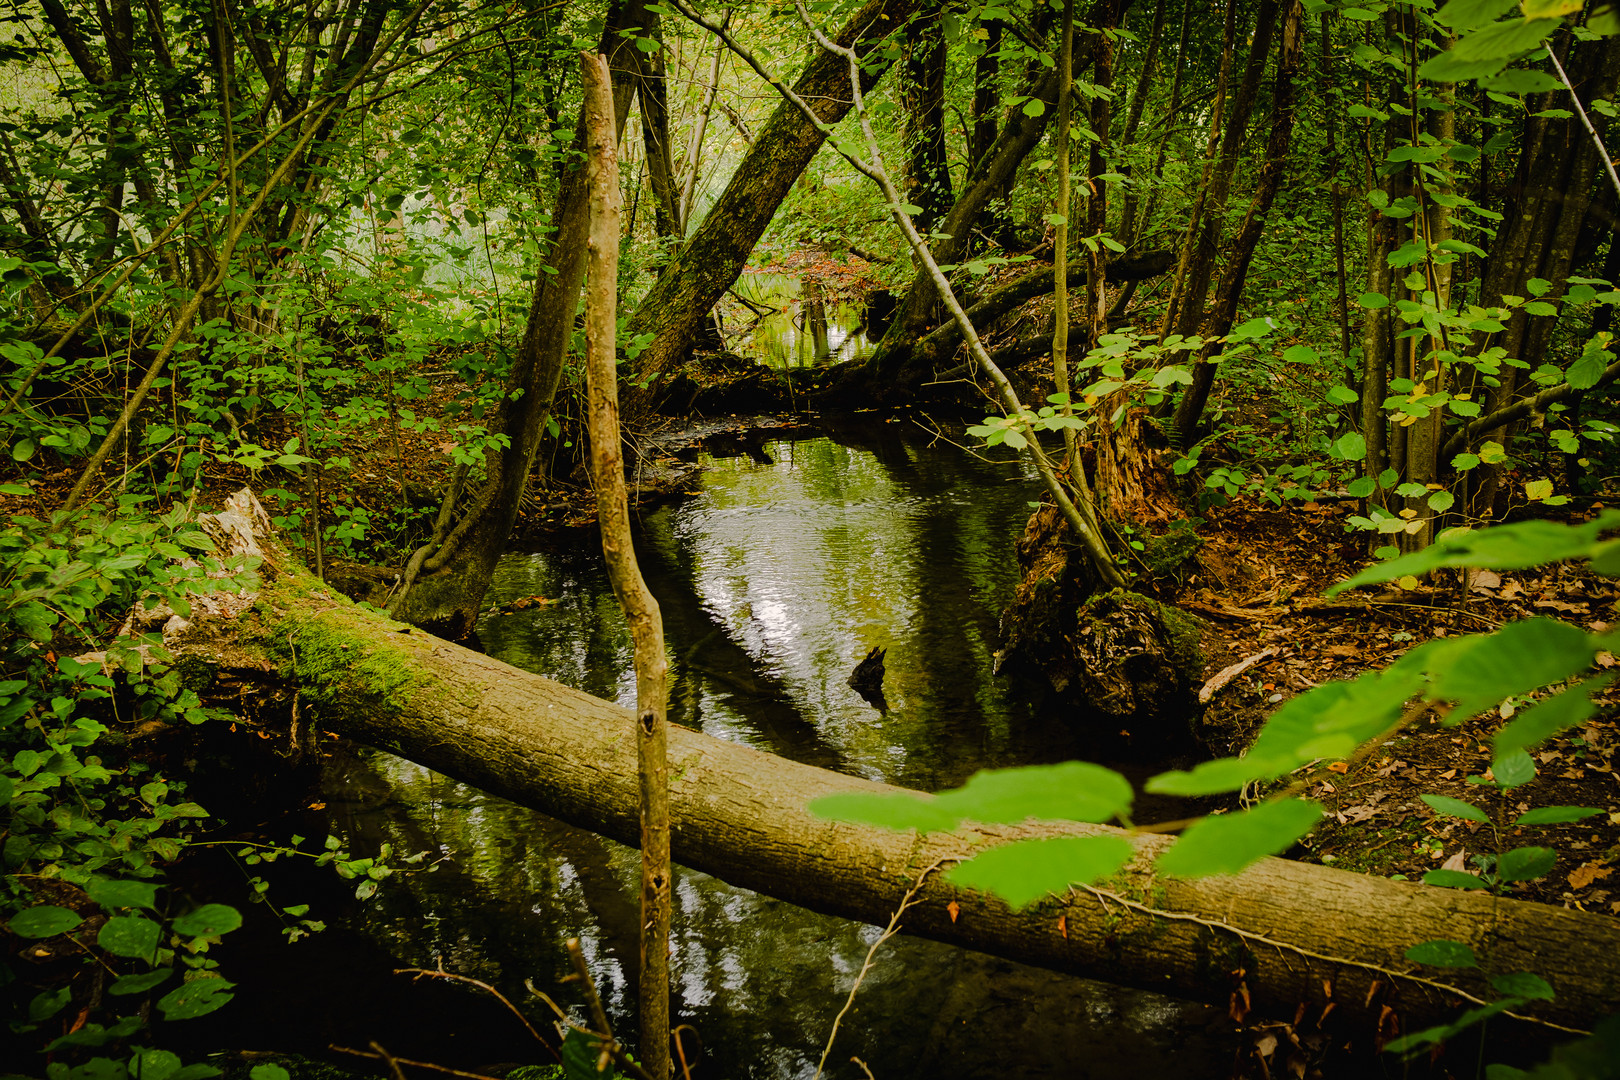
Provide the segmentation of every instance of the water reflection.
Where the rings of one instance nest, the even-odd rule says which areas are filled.
[[[876,344],[865,333],[861,312],[856,305],[830,296],[816,279],[776,273],[745,273],[733,287],[722,318],[727,348],[740,354],[758,357],[762,363],[779,368],[812,366],[862,358],[870,355]]]
[[[671,665],[671,718],[713,735],[843,771],[928,790],[959,783],[978,768],[1084,756],[1074,726],[1036,711],[990,674],[996,617],[1017,579],[1012,549],[1037,485],[1020,464],[982,460],[888,423],[840,437],[771,444],[769,466],[741,457],[708,461],[701,495],[639,521],[638,554],[663,613]],[[438,873],[390,879],[362,926],[407,964],[457,970],[521,998],[523,977],[554,988],[565,971],[564,941],[579,936],[614,1022],[632,1029],[638,909],[638,853],[380,754],[369,752],[334,771],[326,801],[356,848],[440,852],[452,857]],[[849,1056],[861,1056],[879,1077],[1216,1075],[1231,1056],[1219,1011],[1049,973],[950,947],[902,938],[890,943],[844,1024],[828,1075],[859,1076]],[[683,869],[675,886],[673,1009],[703,1035],[710,1077],[808,1077],[877,929],[820,915]],[[492,655],[603,697],[632,703],[631,642],[595,550],[509,556],[499,570],[490,604],[539,595],[545,603],[482,620],[478,631]],[[846,681],[851,668],[874,646],[886,647],[888,712],[875,711]]]

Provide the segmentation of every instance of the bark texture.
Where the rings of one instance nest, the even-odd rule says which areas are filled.
[[[1455,1016],[1460,997],[1414,971],[1403,950],[1434,937],[1465,942],[1485,957],[1485,970],[1442,973],[1449,986],[1485,998],[1485,975],[1530,970],[1551,981],[1557,999],[1525,1007],[1530,1016],[1580,1029],[1611,1010],[1620,992],[1620,919],[1269,859],[1236,876],[1183,881],[1153,877],[1145,858],[1172,842],[1163,836],[1126,834],[1144,856],[1105,889],[1050,897],[1018,912],[992,897],[954,888],[928,869],[1017,836],[1120,834],[1101,825],[966,826],[954,833],[921,836],[817,819],[804,808],[808,800],[838,792],[895,790],[677,728],[670,732],[672,847],[677,861],[735,884],[830,914],[881,924],[921,876],[920,905],[906,915],[905,931],[1058,970],[1222,1004],[1241,992],[1262,1012],[1314,1022],[1331,1003],[1336,1031],[1372,1036],[1386,1005],[1407,1029]],[[297,699],[325,728],[379,746],[483,789],[628,844],[639,838],[635,721],[625,710],[354,606],[307,576],[285,553],[266,543],[260,595],[236,598],[225,616],[211,619],[200,603],[190,624],[171,619],[164,641],[193,676],[212,675],[205,696],[238,709]],[[217,537],[267,528],[262,511],[244,490],[221,518],[204,520]],[[1504,1028],[1547,1033],[1539,1024],[1497,1020]]]

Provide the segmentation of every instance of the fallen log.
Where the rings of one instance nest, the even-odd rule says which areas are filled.
[[[1557,998],[1524,1006],[1518,1028],[1529,1034],[1587,1029],[1620,1000],[1620,919],[1267,858],[1238,876],[1186,881],[1155,877],[1149,863],[1169,838],[1084,824],[968,825],[953,833],[921,836],[817,819],[804,808],[814,798],[841,792],[895,790],[678,728],[670,731],[672,842],[678,863],[813,910],[872,923],[883,923],[920,878],[919,903],[906,915],[904,931],[1052,969],[1312,1023],[1328,1015],[1364,1035],[1390,1034],[1392,1016],[1409,1030],[1454,1018],[1459,1008],[1493,997],[1486,976],[1531,970],[1551,982]],[[635,744],[631,712],[396,622],[324,588],[267,537],[269,520],[245,490],[225,513],[203,519],[222,547],[263,549],[262,582],[254,595],[167,621],[163,639],[194,685],[211,701],[268,719],[278,694],[326,728],[629,845],[638,837]],[[953,888],[933,871],[988,846],[1019,837],[1102,834],[1126,835],[1140,857],[1106,888],[1077,889],[1016,911],[994,897]],[[1483,970],[1421,970],[1402,956],[1414,944],[1439,937],[1462,941],[1482,956]]]

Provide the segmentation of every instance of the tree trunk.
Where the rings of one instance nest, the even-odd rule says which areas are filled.
[[[1269,135],[1255,195],[1232,246],[1231,256],[1221,275],[1213,305],[1204,324],[1205,345],[1201,348],[1192,372],[1193,381],[1184,394],[1174,417],[1174,431],[1181,447],[1192,446],[1197,440],[1193,432],[1200,420],[1215,377],[1215,352],[1225,347],[1214,339],[1224,338],[1233,324],[1251,263],[1286,168],[1295,118],[1295,77],[1302,59],[1303,33],[1299,0],[1290,0],[1281,18],[1281,43],[1274,83]],[[1202,292],[1187,295],[1186,302],[1202,301]],[[1255,49],[1269,35],[1257,32]]]
[[[649,184],[654,198],[655,232],[660,239],[678,239],[683,235],[684,225],[678,188],[675,181],[667,95],[666,53],[660,14],[648,7],[641,16],[640,34],[651,39],[657,47],[652,53],[645,53],[639,48],[628,49],[627,58],[635,61],[637,74],[636,91],[639,102]]]
[[[695,333],[721,296],[733,284],[792,184],[819,150],[825,138],[796,107],[784,101],[772,114],[723,192],[676,258],[669,262],[630,320],[628,335],[656,333],[655,341],[637,357],[633,367],[637,377],[673,372],[681,363]],[[848,69],[843,59],[819,50],[794,85],[796,94],[813,105],[823,122],[834,125],[853,107],[847,87]],[[869,0],[836,35],[837,42],[867,55],[908,17],[917,0]],[[888,60],[875,58],[863,68],[862,88],[870,88],[887,67]]]
[[[537,274],[525,333],[508,378],[508,392],[489,430],[506,438],[506,446],[488,455],[486,479],[457,515],[462,496],[456,483],[447,492],[436,535],[413,555],[406,568],[401,593],[390,610],[395,618],[460,638],[471,632],[490,580],[515,523],[543,429],[560,381],[585,275],[588,210],[585,169],[578,164],[564,173],[552,219],[557,225],[549,260],[555,272]],[[604,27],[600,51],[607,55],[612,72],[617,132],[621,136],[634,91],[636,67],[625,53],[634,50],[633,42],[619,30],[641,25],[642,0],[632,0],[611,12]],[[580,115],[574,146],[585,145],[584,114]]]
[[[1557,998],[1524,1009],[1542,1020],[1581,1028],[1611,1010],[1620,976],[1620,920],[1598,915],[1266,858],[1238,876],[1185,881],[1155,877],[1147,863],[1170,839],[1085,824],[979,827],[922,836],[818,819],[805,809],[810,800],[835,793],[892,791],[884,785],[807,766],[678,727],[669,733],[673,855],[683,865],[817,911],[881,924],[911,885],[926,878],[905,931],[1048,968],[1225,1005],[1237,993],[1272,1016],[1318,1018],[1330,1003],[1346,1035],[1373,1035],[1386,1005],[1409,1030],[1456,1016],[1458,997],[1414,975],[1403,951],[1434,937],[1461,941],[1481,952],[1491,973],[1532,970],[1551,981]],[[203,519],[222,549],[241,550],[234,537],[255,531],[264,556],[260,594],[196,597],[191,621],[171,619],[163,639],[186,670],[210,677],[203,696],[228,709],[253,701],[260,722],[273,722],[272,703],[298,701],[324,728],[399,754],[434,770],[630,845],[639,835],[635,721],[628,711],[400,624],[332,595],[265,537],[269,521],[245,490],[220,517]],[[1125,834],[1142,856],[1105,890],[1080,890],[1015,911],[993,897],[952,887],[928,869],[1016,837]],[[1440,981],[1478,996],[1490,995],[1483,971],[1443,972]],[[1509,1021],[1506,1026],[1547,1035],[1544,1028]]]
[[[946,53],[943,11],[937,2],[925,7],[908,31],[902,85],[905,114],[905,140],[907,152],[906,194],[923,212],[913,216],[916,227],[926,236],[945,215],[952,204],[952,187],[946,154],[945,121]]]
[[[1220,120],[1224,78],[1217,92],[1217,107],[1212,123],[1211,158],[1189,222],[1186,241],[1160,332],[1161,340],[1175,333],[1187,338],[1198,332],[1204,320],[1206,296],[1219,254],[1225,208],[1237,170],[1248,125],[1278,17],[1278,0],[1260,0],[1253,38],[1244,76],[1226,114],[1224,133],[1214,138]],[[1228,55],[1232,49],[1236,0],[1229,0],[1225,40]],[[1223,77],[1230,62],[1223,60]]]
[[[586,318],[586,366],[591,464],[604,556],[613,590],[624,612],[634,643],[639,840],[642,856],[638,1004],[642,1062],[654,1079],[669,1076],[669,937],[671,917],[667,735],[667,663],[660,612],[643,579],[632,544],[619,421],[616,355],[617,303],[621,201],[614,102],[606,57],[585,53],[582,62],[589,159],[589,287]]]

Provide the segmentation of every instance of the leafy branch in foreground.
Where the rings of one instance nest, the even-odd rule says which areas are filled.
[[[1161,773],[1144,784],[1151,793],[1185,796],[1223,795],[1278,780],[1317,761],[1355,757],[1431,710],[1453,727],[1511,698],[1540,697],[1495,734],[1492,769],[1469,782],[1502,791],[1526,784],[1537,774],[1529,749],[1596,714],[1594,697],[1617,677],[1595,667],[1599,654],[1620,649],[1620,630],[1593,632],[1549,618],[1533,618],[1505,625],[1494,632],[1428,641],[1383,670],[1319,686],[1286,702],[1270,717],[1245,756],[1215,759],[1188,770]],[[959,789],[938,794],[837,795],[813,801],[809,809],[818,816],[921,832],[951,831],[967,820],[989,825],[1052,820],[1131,825],[1132,785],[1122,776],[1098,764],[1073,763],[980,772]],[[1620,512],[1609,512],[1578,526],[1535,521],[1441,537],[1433,546],[1359,573],[1330,592],[1451,567],[1523,568],[1550,562],[1585,561],[1598,573],[1620,577],[1620,541],[1603,534],[1620,525]],[[1125,836],[1112,834],[1010,842],[964,859],[945,874],[956,885],[991,891],[1015,907],[1103,881],[1122,870],[1139,852]],[[1323,808],[1288,787],[1252,808],[1198,818],[1155,858],[1156,872],[1181,879],[1236,874],[1262,858],[1285,850],[1316,826]],[[1436,869],[1423,878],[1427,886],[1500,890],[1547,875],[1557,860],[1553,849],[1533,844],[1481,859],[1480,874]],[[1442,1041],[1462,1028],[1551,993],[1536,975],[1499,976],[1502,1000],[1485,1004],[1450,1025],[1410,1036],[1394,1049],[1417,1050]],[[1436,941],[1417,946],[1409,960],[1437,966],[1468,966],[1473,956],[1461,943]],[[1556,825],[1598,812],[1586,807],[1546,807],[1520,814],[1513,826]],[[1439,814],[1489,822],[1486,812],[1465,801],[1427,794],[1422,798]]]

